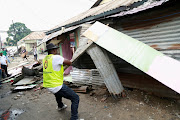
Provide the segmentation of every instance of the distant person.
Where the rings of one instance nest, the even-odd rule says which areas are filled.
[[[12,59],[13,62],[14,59],[14,52],[15,51],[11,50],[9,51],[9,55]]]
[[[3,54],[6,58],[9,63],[10,63],[10,60],[8,59],[7,50],[8,49],[2,48],[3,52]]]
[[[35,45],[33,48],[34,59],[36,62],[37,58],[37,49]]]
[[[6,58],[7,57],[3,55],[3,51],[0,51],[0,58],[1,68],[4,69],[5,73],[7,77],[11,76],[10,73],[9,75],[7,71],[8,63]],[[4,77],[5,79],[5,76]]]
[[[14,52],[13,53],[12,51],[11,56],[14,61]]]
[[[40,48],[41,52],[42,54],[43,52],[43,48]]]
[[[25,47],[22,47],[22,51],[21,51],[23,59],[23,62],[25,58],[28,62],[28,60],[26,54],[27,54],[26,51]]]

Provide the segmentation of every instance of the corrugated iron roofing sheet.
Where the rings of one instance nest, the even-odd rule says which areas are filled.
[[[44,38],[45,37],[45,33],[43,32],[33,32],[31,33],[19,41],[32,40],[39,40]]]
[[[151,8],[154,8],[152,7],[158,6],[164,3],[165,2],[170,1],[168,0],[162,0],[156,1],[152,0],[148,0],[145,4],[142,5],[127,11],[123,11],[117,14],[109,16],[110,17],[116,17],[123,16],[129,14],[133,14],[138,12],[141,11]]]
[[[143,0],[114,0],[105,4],[100,5],[96,7],[90,9],[85,12],[82,13],[62,23],[51,29],[52,30],[65,25],[78,21],[79,21],[86,18],[91,16],[95,16],[99,14],[101,14],[105,12],[113,10],[122,6],[128,6],[136,2],[141,1]]]
[[[57,36],[70,31],[74,30],[80,26],[74,26],[69,28],[61,30],[60,30],[51,34],[45,36],[42,41],[37,45],[39,46],[41,44],[46,42],[55,37],[57,37]]]

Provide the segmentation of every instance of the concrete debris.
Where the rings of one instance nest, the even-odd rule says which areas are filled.
[[[91,91],[90,96],[92,96],[96,93],[94,92],[92,92]]]
[[[39,75],[39,71],[35,69],[30,69],[23,66],[22,70],[22,74],[25,76],[38,76]]]
[[[21,95],[17,95],[17,97],[21,97]]]
[[[142,102],[138,103],[143,106],[145,104]]]
[[[8,69],[8,73],[9,73],[13,74],[9,77],[7,77],[1,80],[3,84],[6,83],[11,82],[11,86],[12,85],[14,86],[10,89],[14,92],[17,92],[18,91],[31,89],[35,87],[37,85],[42,83],[42,79],[43,79],[41,74],[39,74],[39,70],[41,70],[40,68],[36,68],[41,65],[40,62],[35,62],[30,64],[26,63],[23,63],[15,67],[14,67],[9,70]],[[13,98],[16,99],[14,100],[18,99],[18,97],[24,94],[23,92],[19,92],[19,93],[20,94]]]
[[[104,95],[102,99],[101,98],[100,102],[104,102],[108,97],[107,95]]]
[[[8,120],[10,115],[10,111],[8,110],[12,107],[10,106],[6,111],[2,113],[1,118],[1,120]]]
[[[13,99],[15,100],[19,99],[16,95]]]
[[[19,95],[26,95],[22,92],[18,92]]]
[[[18,116],[24,112],[26,111],[19,109],[11,109],[10,112],[11,110],[10,116],[11,120],[15,120]]]
[[[180,114],[176,113],[175,114],[180,120]]]
[[[110,112],[107,116],[111,118],[112,118],[112,116]]]
[[[9,108],[8,110],[4,111],[3,112],[0,117],[1,119],[2,120],[16,120],[17,117],[24,112],[26,111],[19,109],[11,109]],[[0,112],[1,114],[1,110]]]

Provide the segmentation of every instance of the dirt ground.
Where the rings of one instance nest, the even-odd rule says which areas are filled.
[[[139,90],[133,89],[135,90],[126,90],[127,94],[127,97],[121,98],[117,100],[113,99],[104,88],[99,88],[91,92],[85,93],[78,93],[80,98],[79,109],[79,118],[86,120],[180,120],[180,101],[173,99],[162,98],[155,96],[149,94]],[[49,92],[45,89],[35,91],[35,89],[28,90],[14,93],[11,93],[11,87],[10,83],[4,83],[0,89],[0,116],[4,112],[9,108],[11,112],[15,116],[11,116],[10,120],[70,120],[70,110],[71,103],[69,100],[63,99],[64,103],[68,105],[68,108],[62,111],[56,111],[56,103],[54,95]],[[21,63],[23,59],[17,58],[9,64],[9,68],[13,67]],[[33,60],[33,56],[29,56],[30,63]],[[93,96],[92,93],[96,93]]]

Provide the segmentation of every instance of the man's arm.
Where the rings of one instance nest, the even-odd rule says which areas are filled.
[[[70,60],[66,59],[64,59],[63,64],[66,65],[70,66],[72,63]]]

